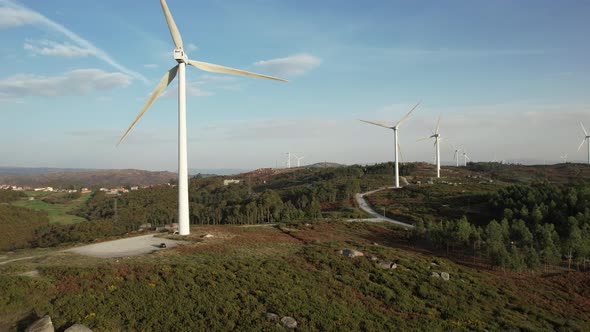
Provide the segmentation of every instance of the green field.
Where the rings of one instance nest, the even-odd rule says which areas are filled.
[[[91,194],[89,193],[82,194],[80,198],[70,201],[64,204],[51,204],[41,200],[42,198],[55,194],[43,192],[26,191],[27,196],[36,198],[33,200],[24,200],[13,203],[13,205],[47,212],[51,223],[57,223],[68,224],[80,222],[85,220],[84,218],[74,215],[75,211],[78,209],[90,198]]]

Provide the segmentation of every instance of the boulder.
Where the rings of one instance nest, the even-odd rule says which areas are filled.
[[[356,257],[364,256],[365,255],[361,252],[357,250],[351,249],[342,249],[344,250],[340,250],[339,253],[347,257],[353,258]]]
[[[75,324],[73,325],[64,331],[65,332],[92,332],[92,330],[86,326],[81,324]]]
[[[409,183],[407,179],[406,178],[406,177],[401,176],[399,177],[400,185],[406,186],[410,184]]]
[[[395,269],[397,268],[397,264],[394,262],[379,262],[378,265],[380,268],[385,269]]]
[[[297,328],[297,321],[293,318],[288,316],[284,316],[280,321],[282,326],[286,329],[292,330],[293,329]]]
[[[25,332],[53,332],[55,331],[50,316],[46,315],[33,323],[26,330],[25,328]]]
[[[271,312],[266,312],[264,315],[264,316],[267,320],[275,322],[279,320],[279,315],[276,314]]]
[[[215,236],[211,234],[206,234],[202,236],[204,237],[202,238],[212,238]]]
[[[445,272],[441,272],[441,274],[440,274],[442,279],[446,281],[447,281],[451,278],[450,277],[449,273]]]
[[[431,275],[431,277],[438,278],[440,278],[440,274],[436,272],[432,272]]]

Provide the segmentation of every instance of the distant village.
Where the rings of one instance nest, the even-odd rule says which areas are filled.
[[[89,188],[71,189],[55,188],[50,186],[44,187],[20,186],[16,185],[4,184],[0,184],[0,190],[28,191],[42,192],[63,193],[74,193],[78,192],[82,194],[94,191]],[[135,191],[141,188],[148,188],[153,186],[147,185],[149,186],[132,186],[128,189],[124,187],[119,187],[111,188],[101,187],[96,191],[104,192],[108,195],[118,195],[122,193],[127,193],[130,191]]]

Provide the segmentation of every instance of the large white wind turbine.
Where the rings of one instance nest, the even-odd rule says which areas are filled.
[[[436,170],[436,174],[437,178],[440,178],[440,142],[442,139],[442,137],[440,137],[439,130],[440,121],[441,117],[439,116],[434,132],[433,130],[431,136],[420,139],[417,141],[426,140],[430,138],[434,138],[435,140],[434,144],[435,148],[435,156]]]
[[[584,137],[580,145],[579,146],[578,151],[580,150],[585,142],[587,143],[588,153],[588,164],[590,164],[590,136],[586,130],[581,122],[580,123],[581,127],[584,133]]]
[[[184,51],[181,36],[167,5],[165,0],[160,0],[163,11],[175,46],[174,59],[179,63],[166,73],[148,99],[135,119],[121,138],[118,143],[119,144],[125,139],[135,125],[147,110],[162,93],[166,88],[178,74],[178,187],[178,211],[179,235],[186,235],[190,234],[189,223],[188,185],[187,144],[186,119],[186,82],[185,73],[187,64],[205,71],[219,73],[239,75],[282,81],[286,81],[278,78],[212,64],[189,59]]]
[[[392,129],[394,134],[394,151],[395,161],[394,159],[395,165],[395,188],[399,188],[399,161],[398,163],[399,157],[399,153],[398,130],[401,124],[406,121],[413,111],[419,106],[420,102],[418,102],[396,125],[392,126],[387,125],[382,123],[368,121],[364,120],[359,120],[361,121],[389,129]]]

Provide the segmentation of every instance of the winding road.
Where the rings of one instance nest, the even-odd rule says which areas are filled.
[[[366,201],[364,197],[371,194],[387,189],[395,189],[392,187],[384,187],[371,191],[363,193],[359,193],[355,194],[355,199],[360,208],[374,217],[375,218],[363,219],[354,219],[350,221],[367,221],[372,222],[379,221],[383,221],[395,224],[402,227],[412,229],[410,228],[414,228],[414,225],[406,223],[396,220],[389,218],[379,214],[370,207]]]

